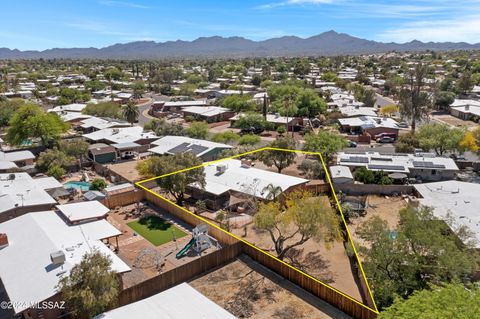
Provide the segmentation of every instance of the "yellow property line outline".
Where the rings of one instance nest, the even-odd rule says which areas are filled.
[[[330,289],[338,293],[352,301],[373,312],[379,315],[379,312],[367,279],[363,267],[356,249],[339,201],[337,197],[326,166],[321,153],[277,148],[267,147],[258,149],[213,161],[205,162],[199,165],[143,180],[135,183],[136,186],[173,205],[187,213],[193,216],[212,227],[214,227],[238,240],[259,251],[292,269]],[[209,165],[227,160],[245,156],[251,154],[263,151],[269,150],[289,152],[319,156],[338,209],[339,210],[350,242],[352,247],[363,278],[366,284],[367,289],[375,309],[373,309],[352,297],[329,285],[283,261],[271,254],[262,250],[249,242],[227,231],[215,224],[177,204],[157,193],[147,188],[141,184],[158,179]]]

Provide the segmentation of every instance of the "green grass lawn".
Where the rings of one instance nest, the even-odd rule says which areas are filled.
[[[155,216],[149,216],[126,224],[137,233],[146,239],[154,245],[157,246],[167,243],[173,240],[173,236],[172,231],[174,232],[177,239],[186,236],[187,234],[167,221],[159,217]]]

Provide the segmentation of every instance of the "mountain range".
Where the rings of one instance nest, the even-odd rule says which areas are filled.
[[[22,51],[16,49],[0,48],[0,59],[36,59],[40,58],[49,59],[55,58],[74,59],[153,59],[182,57],[186,58],[201,57],[269,57],[292,56],[319,56],[352,55],[379,53],[395,51],[400,52],[410,52],[432,50],[436,51],[457,50],[475,50],[480,49],[480,43],[472,44],[461,42],[421,42],[416,40],[405,43],[386,43],[363,39],[342,33],[338,33],[332,30],[307,38],[302,38],[294,36],[287,36],[259,41],[255,41],[239,37],[222,37],[218,36],[202,37],[192,41],[184,41],[180,40],[163,42],[145,41],[139,41],[121,44],[116,44],[102,48],[54,48],[41,51],[30,50]]]

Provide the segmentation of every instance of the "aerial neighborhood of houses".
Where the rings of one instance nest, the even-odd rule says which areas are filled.
[[[0,300],[8,303],[0,311],[0,318],[50,319],[67,318],[376,318],[382,311],[436,284],[474,285],[480,277],[480,54],[445,53],[440,57],[428,52],[334,57],[148,61],[98,60],[0,60]]]

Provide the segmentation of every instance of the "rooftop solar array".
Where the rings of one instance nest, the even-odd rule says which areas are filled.
[[[432,162],[417,161],[413,161],[413,166],[416,168],[428,168],[432,169],[441,168],[446,168],[445,165],[441,164],[435,164]]]
[[[209,148],[207,147],[193,144],[193,145],[190,146],[189,151],[196,155],[197,155],[203,152]]]
[[[368,163],[369,161],[370,160],[366,157],[352,156],[348,158],[343,158],[342,157],[341,162],[354,163]]]
[[[393,171],[405,171],[405,167],[400,165],[368,165],[368,169],[378,170]]]
[[[393,161],[392,158],[378,157],[371,157],[371,160],[374,161],[380,161],[391,162]]]
[[[174,154],[182,153],[188,150],[190,143],[185,143],[187,142],[180,144],[171,149],[166,152]]]

